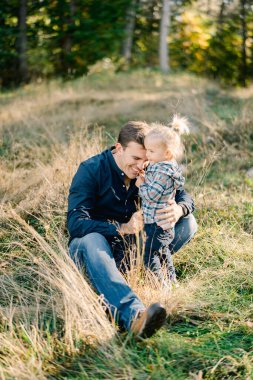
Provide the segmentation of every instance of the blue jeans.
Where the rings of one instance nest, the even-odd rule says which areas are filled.
[[[176,273],[175,268],[173,262],[170,246],[175,236],[174,227],[168,230],[164,230],[155,223],[144,224],[144,228],[146,233],[146,240],[144,256],[144,265],[153,271],[161,281],[163,278],[162,271],[162,267],[165,263],[168,280],[176,283]]]
[[[129,286],[122,275],[119,269],[124,257],[124,250],[121,242],[116,243],[108,242],[106,238],[102,235],[94,232],[87,235],[81,238],[76,238],[72,240],[69,247],[70,255],[79,268],[84,268],[88,277],[98,294],[103,295],[111,314],[118,319],[120,324],[129,331],[132,320],[138,312],[145,309],[144,305],[138,297]],[[175,227],[175,237],[170,246],[171,252],[175,253],[193,237],[197,230],[197,224],[194,215],[191,214],[179,220]]]

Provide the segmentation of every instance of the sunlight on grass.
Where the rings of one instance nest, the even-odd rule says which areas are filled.
[[[165,76],[148,70],[110,76],[96,75],[63,84],[57,81],[40,85],[30,85],[21,90],[1,96],[0,105],[2,120],[0,132],[0,192],[1,196],[0,221],[1,255],[0,274],[0,379],[45,379],[49,377],[60,379],[212,379],[253,379],[253,266],[252,262],[253,242],[252,182],[245,172],[253,166],[253,104],[252,89],[227,91],[206,80],[183,74]],[[180,287],[169,292],[162,289],[152,274],[143,270],[140,250],[131,247],[132,266],[125,278],[147,305],[160,300],[166,307],[169,314],[167,324],[151,339],[137,343],[125,333],[119,333],[116,326],[107,318],[103,301],[91,288],[84,274],[78,272],[68,255],[67,236],[65,224],[68,191],[71,180],[80,162],[102,150],[107,145],[112,145],[120,125],[129,119],[144,119],[148,121],[166,121],[176,111],[189,118],[192,124],[192,134],[186,139],[186,152],[184,162],[187,190],[194,196],[199,229],[195,238],[174,257]]]

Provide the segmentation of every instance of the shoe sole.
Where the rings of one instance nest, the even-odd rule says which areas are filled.
[[[167,314],[165,309],[161,305],[156,303],[156,304],[151,305],[147,312],[147,317],[145,325],[143,329],[143,330],[139,336],[145,338],[151,337],[154,333],[160,329],[163,325],[165,323]]]

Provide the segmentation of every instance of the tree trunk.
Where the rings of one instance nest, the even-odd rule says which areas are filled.
[[[19,82],[27,83],[28,79],[28,75],[27,52],[27,27],[26,23],[27,13],[27,0],[20,0],[19,12],[18,17],[18,35],[16,44],[16,48],[18,56],[18,64]]]
[[[252,80],[253,78],[253,43],[251,46],[251,63],[250,68],[251,66],[250,71]],[[253,42],[253,32],[251,35],[252,40]]]
[[[137,0],[132,0],[130,5],[128,9],[127,8],[126,20],[126,24],[125,29],[124,38],[122,46],[122,55],[124,58],[127,64],[129,64],[131,60],[132,51],[133,39],[135,24],[136,12],[137,4]]]
[[[248,0],[240,0],[241,8],[241,16],[240,14],[242,33],[242,54],[241,73],[241,78],[242,84],[245,88],[246,87],[247,71],[247,59],[246,46],[247,34],[246,15],[246,1]]]
[[[224,21],[224,17],[225,5],[225,0],[222,0],[220,5],[220,9],[217,22],[218,22],[218,29],[221,30],[222,30]]]
[[[163,0],[162,10],[162,14],[160,24],[160,35],[159,54],[159,58],[160,68],[162,72],[166,73],[170,70],[168,56],[168,43],[167,41],[169,28],[170,14],[170,0]]]
[[[211,9],[211,0],[207,0],[207,6],[206,11],[207,15],[210,15]]]
[[[74,17],[76,12],[76,7],[75,0],[70,0],[69,7],[69,15],[66,20],[67,28],[67,32],[63,32],[62,44],[62,53],[61,57],[62,65],[62,71],[66,74],[71,66],[69,61],[73,42],[72,39],[71,32],[70,30],[74,21]]]

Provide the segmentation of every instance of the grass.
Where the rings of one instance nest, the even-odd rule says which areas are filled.
[[[241,90],[222,89],[216,84],[184,73],[167,76],[147,70],[121,74],[101,73],[68,83],[54,82],[27,86],[16,91],[0,94],[0,106],[2,122],[0,126],[0,192],[1,196],[0,221],[1,256],[0,271],[0,379],[212,379],[253,379],[253,266],[252,262],[253,242],[252,234],[253,228],[253,179],[247,176],[247,172],[253,165],[253,88]],[[126,279],[146,304],[159,300],[165,304],[169,314],[168,322],[160,332],[148,340],[136,342],[127,334],[118,333],[116,326],[110,323],[104,312],[102,299],[95,294],[84,276],[76,270],[67,253],[67,234],[65,223],[68,190],[72,178],[80,162],[113,143],[120,126],[129,119],[140,119],[148,121],[166,121],[176,111],[188,117],[193,131],[186,141],[185,164],[186,188],[194,196],[199,229],[195,238],[174,257],[181,287],[167,294],[149,275],[143,275],[140,266],[132,267]]]

